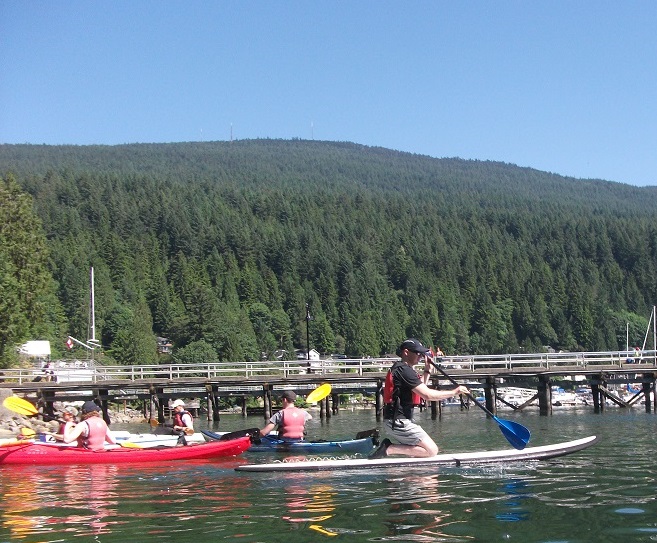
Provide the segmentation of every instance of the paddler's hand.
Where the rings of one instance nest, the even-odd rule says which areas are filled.
[[[470,393],[469,389],[465,386],[461,385],[455,389],[455,396],[462,395],[469,395]]]

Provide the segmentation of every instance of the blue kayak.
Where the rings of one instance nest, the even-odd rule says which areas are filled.
[[[303,441],[291,442],[280,439],[274,433],[260,438],[260,443],[254,441],[248,451],[253,452],[307,454],[369,454],[379,443],[379,432],[377,428],[369,431],[360,432],[354,439],[334,441]],[[224,433],[217,433],[206,430],[200,430],[207,440],[219,440]]]

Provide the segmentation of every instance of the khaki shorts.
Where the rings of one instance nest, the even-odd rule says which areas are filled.
[[[403,445],[415,446],[424,439],[429,437],[422,427],[407,419],[403,418],[398,418],[395,420],[385,420],[385,423],[388,433]]]

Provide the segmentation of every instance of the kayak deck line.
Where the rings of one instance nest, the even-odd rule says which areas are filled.
[[[247,464],[236,467],[236,471],[261,472],[284,471],[314,471],[360,469],[407,466],[426,466],[449,465],[460,467],[467,465],[471,465],[512,462],[532,460],[543,460],[571,454],[591,446],[598,441],[598,436],[590,436],[580,439],[548,445],[527,448],[522,450],[510,449],[464,453],[449,453],[439,454],[433,457],[387,457],[375,460],[363,459],[291,459],[265,464]]]

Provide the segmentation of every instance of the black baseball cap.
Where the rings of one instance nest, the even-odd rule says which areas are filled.
[[[420,354],[424,354],[430,351],[430,349],[426,347],[417,339],[413,338],[409,338],[402,343],[397,350],[397,354],[399,357],[404,349]]]
[[[90,400],[85,402],[84,403],[81,409],[82,413],[88,413],[96,411],[100,411],[100,407],[93,401]]]

